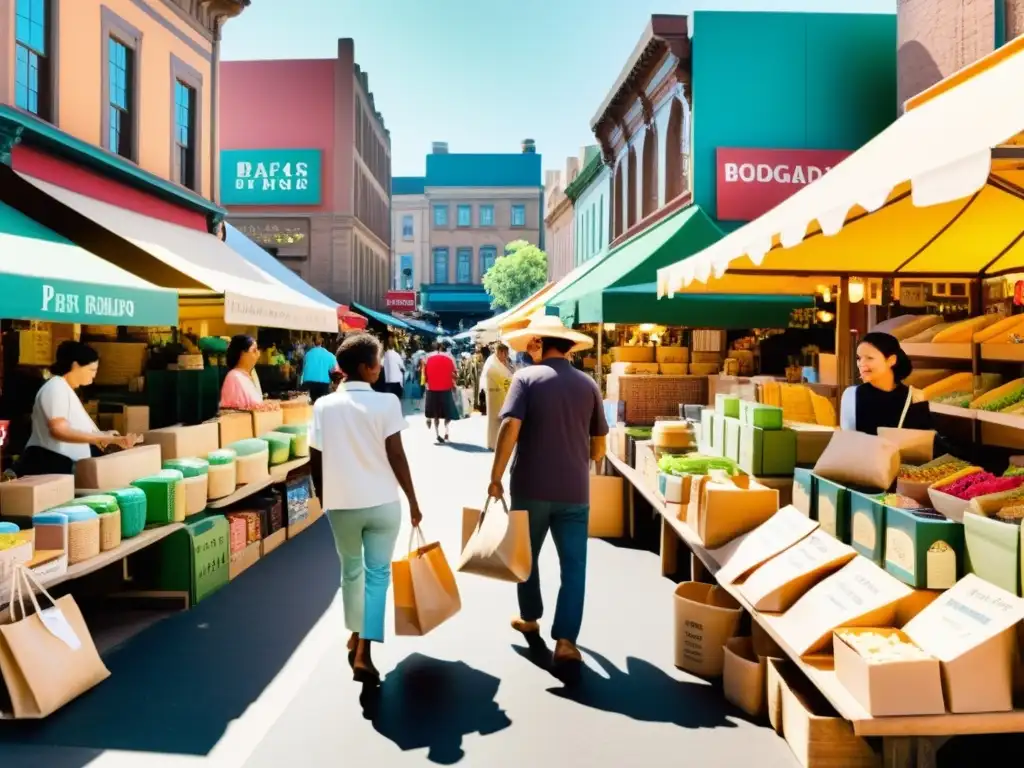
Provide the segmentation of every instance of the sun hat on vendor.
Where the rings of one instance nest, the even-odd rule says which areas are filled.
[[[556,338],[571,341],[573,346],[569,353],[579,352],[591,348],[594,344],[593,339],[584,334],[565,327],[561,320],[556,316],[539,313],[532,317],[526,326],[501,333],[501,340],[515,352],[526,352],[534,341],[546,338]]]

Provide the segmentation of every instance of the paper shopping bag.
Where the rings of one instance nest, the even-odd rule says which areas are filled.
[[[505,501],[500,500],[505,513],[487,512],[491,501],[489,498],[483,510],[463,508],[463,548],[458,571],[521,584],[529,578],[532,568],[532,557],[530,541],[528,513],[524,510],[508,511]]]
[[[896,479],[900,464],[900,451],[896,444],[882,438],[851,430],[840,430],[834,434],[815,465],[814,474],[842,485],[851,485],[888,491]]]
[[[13,575],[9,623],[0,627],[0,676],[6,686],[15,719],[32,719],[45,717],[109,677],[110,673],[101,660],[78,606],[70,595],[54,600],[25,567],[17,567]],[[47,607],[42,608],[33,589],[38,589]],[[27,616],[25,602],[30,600],[35,612]]]
[[[900,453],[901,463],[918,465],[928,463],[934,459],[934,446],[936,434],[935,430],[929,430],[902,428],[879,427],[877,431],[879,437],[896,445]]]
[[[397,635],[412,636],[423,636],[459,612],[461,608],[461,600],[454,576],[439,543],[426,544],[420,528],[416,526],[410,538],[409,553],[405,558],[392,563],[392,578],[394,587],[395,631]],[[413,549],[413,537],[418,540],[419,547]]]

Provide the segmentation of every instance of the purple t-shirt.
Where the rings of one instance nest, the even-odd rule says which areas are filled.
[[[499,418],[513,417],[522,422],[511,470],[511,495],[516,498],[571,504],[588,504],[589,498],[590,438],[608,435],[600,391],[593,379],[574,368],[568,360],[555,358],[521,369],[514,376]]]

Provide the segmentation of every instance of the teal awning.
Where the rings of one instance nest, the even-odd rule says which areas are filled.
[[[177,291],[159,288],[89,252],[6,204],[0,204],[0,318],[105,325],[144,326],[175,326],[178,321],[178,296]]]
[[[413,330],[411,326],[404,322],[404,321],[389,314],[380,312],[366,307],[360,304],[353,302],[351,306],[358,312],[377,322],[386,326],[403,330]]]

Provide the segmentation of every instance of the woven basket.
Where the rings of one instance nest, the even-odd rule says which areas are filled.
[[[652,425],[659,416],[677,418],[680,404],[706,404],[708,397],[708,378],[701,376],[613,376],[608,376],[607,399],[623,402],[624,423],[628,425]]]
[[[120,546],[122,540],[121,511],[103,513],[99,516],[100,526],[100,549],[104,552],[112,550]]]
[[[69,523],[68,565],[72,565],[99,556],[101,549],[100,518],[97,516],[90,519],[78,522]]]

